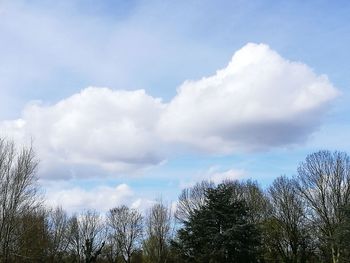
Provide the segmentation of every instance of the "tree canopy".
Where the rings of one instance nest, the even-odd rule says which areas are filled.
[[[248,221],[249,210],[246,204],[243,200],[238,200],[232,194],[232,185],[223,183],[214,188],[207,189],[205,196],[207,201],[197,209],[193,213],[184,224],[184,228],[179,230],[177,247],[181,250],[185,262],[256,262],[260,243],[260,239],[258,230],[255,225]]]
[[[105,215],[93,210],[82,211],[70,215],[62,207],[52,208],[46,206],[40,193],[36,173],[38,162],[32,147],[19,148],[11,141],[0,139],[0,263],[25,262],[60,262],[159,263],[220,263],[236,262],[245,263],[316,263],[320,262],[333,263],[341,263],[350,262],[350,157],[343,152],[318,151],[307,156],[299,166],[295,177],[280,176],[264,191],[257,182],[251,181],[228,180],[218,184],[208,181],[199,182],[193,186],[182,190],[177,205],[177,211],[173,211],[162,202],[156,202],[144,214],[137,209],[118,204]]]

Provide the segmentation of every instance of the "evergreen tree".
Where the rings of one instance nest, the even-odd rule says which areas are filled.
[[[258,231],[254,224],[250,223],[248,215],[248,209],[244,201],[238,200],[232,194],[231,186],[226,184],[219,184],[216,188],[208,189],[206,193],[206,203],[194,212],[184,224],[183,228],[179,230],[176,245],[182,256],[185,262],[247,262],[258,262],[258,251],[260,243],[260,236]]]

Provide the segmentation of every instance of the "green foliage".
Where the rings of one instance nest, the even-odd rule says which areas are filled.
[[[184,227],[178,231],[178,240],[175,245],[180,253],[185,262],[257,262],[260,244],[260,234],[255,225],[249,222],[248,218],[249,212],[244,200],[236,200],[232,194],[232,185],[226,184],[220,184],[215,188],[207,190],[206,197],[206,203],[199,209],[184,223]]]
[[[346,206],[340,211],[343,213],[343,220],[339,225],[336,232],[336,239],[338,245],[339,243],[339,247],[341,251],[341,262],[350,262],[350,204]]]

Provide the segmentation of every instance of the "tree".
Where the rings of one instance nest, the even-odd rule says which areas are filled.
[[[226,184],[219,184],[216,188],[208,189],[205,195],[206,198],[204,204],[197,209],[193,211],[188,221],[184,222],[184,227],[178,231],[178,239],[175,245],[182,256],[185,262],[257,262],[258,254],[260,243],[260,237],[259,232],[255,225],[249,222],[248,209],[244,201],[233,198],[232,191],[232,185]]]
[[[17,238],[14,234],[19,222],[16,218],[20,218],[29,213],[37,208],[40,202],[38,202],[36,169],[38,164],[32,147],[24,147],[18,150],[15,146],[14,142],[3,139],[0,139],[0,257],[3,262],[9,262],[11,254],[15,253],[16,247],[13,246]]]
[[[229,186],[231,190],[232,194],[232,198],[239,201],[244,201],[249,209],[249,213],[250,221],[255,224],[261,224],[265,220],[269,213],[271,208],[269,201],[267,197],[264,193],[259,186],[257,182],[249,180],[245,181],[231,180],[226,180],[222,183]]]
[[[106,227],[106,243],[102,251],[102,258],[104,258],[107,262],[114,263],[122,262],[123,260],[121,257],[121,252],[118,247],[116,243],[113,231],[110,227]]]
[[[104,246],[105,242],[101,237],[101,235],[103,232],[103,226],[100,215],[96,211],[88,210],[82,214],[79,219],[79,232],[82,242],[82,250],[86,263],[96,262],[98,255],[100,255]]]
[[[78,216],[74,215],[69,219],[68,224],[68,232],[67,236],[68,244],[68,249],[70,252],[74,262],[82,262],[82,257],[86,263],[91,262],[96,262],[97,258],[102,252],[105,243],[104,238],[104,225],[102,221],[101,217],[96,211],[92,210],[87,210]]]
[[[158,263],[162,263],[166,262],[168,257],[169,251],[169,243],[172,236],[172,219],[171,210],[167,207],[160,201],[152,206],[148,212],[146,220],[145,225],[146,238],[143,243],[144,252],[147,262]]]
[[[202,181],[202,182],[195,184],[193,187],[189,188],[183,189],[181,194],[180,194],[177,206],[177,208],[175,216],[180,222],[184,222],[188,220],[195,212],[196,210],[200,209],[202,205],[204,205],[206,200],[206,196],[205,196],[208,189],[210,189],[214,187],[214,183],[206,181]]]
[[[73,258],[72,262],[81,262],[81,251],[83,243],[82,239],[81,238],[79,227],[79,223],[77,215],[74,214],[69,218],[68,223],[68,232],[67,236],[68,242],[68,250],[70,255],[69,256]]]
[[[274,180],[268,191],[270,195],[273,209],[272,210],[272,217],[269,222],[268,235],[269,235],[270,247],[275,253],[271,254],[276,258],[277,257],[280,261],[294,263],[306,261],[306,257],[308,245],[308,231],[304,206],[303,201],[297,191],[296,181],[288,178],[284,176],[280,176]]]
[[[14,244],[14,248],[11,253],[10,262],[46,262],[50,261],[48,254],[50,246],[50,236],[48,232],[47,217],[47,212],[44,208],[39,208],[34,210],[29,211],[16,218],[16,228],[15,232],[16,240]]]
[[[107,218],[109,226],[113,229],[113,236],[118,248],[121,252],[124,262],[130,263],[133,255],[137,250],[137,249],[142,237],[143,227],[142,222],[143,220],[141,214],[135,209],[130,209],[124,205],[119,207],[111,209],[108,214]]]
[[[344,220],[345,214],[342,208],[346,207],[349,203],[350,199],[350,161],[348,155],[343,152],[320,151],[307,156],[304,162],[301,163],[298,169],[298,190],[305,200],[310,210],[309,216],[318,230],[320,240],[324,240],[326,247],[329,247],[331,259],[333,263],[338,263],[341,257],[342,252],[341,247],[337,242],[336,236],[337,228]]]
[[[344,219],[337,229],[336,236],[337,243],[338,243],[342,252],[341,259],[340,257],[340,262],[350,262],[350,205],[348,205],[342,209],[344,213]]]
[[[51,262],[63,262],[63,257],[67,252],[68,247],[69,243],[69,222],[68,217],[65,211],[60,207],[48,211],[48,231],[50,236],[50,240],[49,253]]]

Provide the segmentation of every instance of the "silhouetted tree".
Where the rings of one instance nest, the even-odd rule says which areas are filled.
[[[67,253],[68,248],[69,244],[69,230],[68,226],[69,224],[68,217],[65,211],[61,207],[57,207],[48,211],[48,230],[50,238],[49,253],[51,263],[52,262],[62,262],[64,257]]]
[[[16,250],[15,243],[18,238],[15,233],[19,226],[20,222],[18,219],[28,215],[38,207],[40,203],[40,199],[37,193],[37,183],[36,170],[38,162],[35,157],[32,147],[24,147],[18,150],[13,142],[4,139],[0,139],[0,259],[4,262],[8,262],[13,254],[16,254]]]
[[[302,198],[298,193],[295,180],[283,176],[276,178],[269,189],[269,193],[271,198],[272,208],[272,216],[267,234],[269,235],[270,248],[275,252],[270,254],[273,258],[283,262],[289,263],[306,262],[310,242],[306,218],[305,207]]]
[[[145,256],[147,262],[158,263],[165,263],[167,260],[169,252],[169,244],[172,237],[173,229],[173,222],[172,217],[171,210],[167,207],[160,201],[153,205],[149,210],[146,217],[145,222],[145,231],[146,237],[143,243],[143,249]]]
[[[108,221],[109,226],[113,229],[113,236],[116,243],[117,247],[121,252],[122,258],[126,263],[130,263],[133,255],[136,252],[141,241],[143,229],[142,218],[141,214],[135,209],[130,209],[125,205],[119,207],[111,209],[107,215]]]
[[[341,247],[337,242],[336,236],[337,228],[344,220],[345,214],[342,208],[348,206],[350,199],[350,161],[349,156],[343,152],[320,151],[315,153],[308,155],[298,168],[298,190],[306,202],[307,206],[311,209],[309,217],[317,228],[318,238],[325,242],[324,247],[329,248],[331,257],[333,263],[339,263],[342,252]]]

